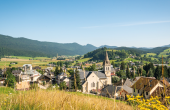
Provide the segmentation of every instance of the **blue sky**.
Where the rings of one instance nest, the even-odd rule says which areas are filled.
[[[95,46],[107,45],[114,46],[124,46],[131,47],[129,46],[144,47],[154,47],[166,45],[170,44],[170,0],[0,0],[0,34],[13,36],[14,37],[23,37],[35,40],[44,41],[63,43],[71,43],[76,42],[82,45],[91,44]]]

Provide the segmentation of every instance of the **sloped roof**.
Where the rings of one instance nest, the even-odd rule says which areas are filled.
[[[140,79],[136,81],[137,82],[133,84],[132,87],[132,88],[140,90],[140,89],[144,89],[143,90],[148,92],[154,88],[156,84],[158,84],[159,81],[158,80],[145,77],[141,77]]]
[[[160,80],[160,81],[167,86],[170,86],[169,82],[165,79],[164,79]]]
[[[116,86],[122,86],[122,80],[121,80],[116,83],[113,84]],[[123,79],[123,86],[126,80]]]
[[[14,74],[23,72],[20,70],[13,70],[12,73]]]
[[[123,89],[130,94],[134,93],[132,92],[132,88],[128,86],[124,85],[123,84]]]
[[[28,71],[24,72],[24,74],[33,75],[33,74],[37,74],[42,75],[40,73],[35,70],[26,70]]]
[[[105,87],[101,90],[101,93],[107,93],[111,95],[114,95],[116,90],[116,94],[122,87],[121,86],[117,86],[109,85]]]
[[[84,77],[85,75],[85,78],[88,78],[88,75],[89,77],[92,72],[98,76],[100,78],[104,78],[105,80],[106,76],[105,73],[102,71],[85,71],[85,74],[84,73],[84,71],[82,71],[78,73],[80,75],[80,79],[84,79]]]
[[[127,78],[124,84],[125,85],[131,87],[133,83],[132,82],[131,80]]]
[[[66,75],[68,75],[64,72],[57,74],[60,75],[64,75],[62,76]]]

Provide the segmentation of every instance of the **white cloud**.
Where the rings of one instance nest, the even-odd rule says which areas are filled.
[[[115,27],[128,26],[142,25],[152,24],[165,23],[169,23],[170,21],[152,21],[148,22],[139,22],[127,24],[113,25],[114,24],[110,25],[112,24],[108,25],[94,26],[80,27],[81,28],[88,28],[86,29],[95,28],[108,27]]]
[[[170,22],[170,21],[154,21],[150,22],[141,22],[128,24],[118,25],[121,26],[128,26],[139,25],[152,24],[165,23],[166,23]]]

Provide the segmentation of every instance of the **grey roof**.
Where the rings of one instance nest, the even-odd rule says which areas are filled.
[[[111,68],[111,72],[115,72],[115,70],[112,66]]]
[[[37,74],[42,75],[40,73],[35,70],[26,70],[28,71],[24,72],[24,74],[29,74],[30,75]]]
[[[104,87],[101,91],[101,95],[103,93],[108,94],[112,96],[115,94],[115,90],[116,92],[116,93],[123,87],[119,86],[107,85],[109,86]]]
[[[49,75],[42,75],[38,78],[39,80],[45,77],[50,78],[48,79],[52,79],[53,78]]]
[[[123,89],[130,94],[132,94],[132,88],[128,87],[130,86],[123,85]]]
[[[59,75],[64,75],[62,76],[67,75],[67,74],[63,72],[58,74]]]
[[[13,70],[12,73],[14,74],[23,72],[20,70]]]
[[[133,83],[130,79],[127,78],[124,84],[125,85],[129,87],[131,87]]]
[[[92,72],[96,74],[99,78],[107,78],[103,71],[85,71],[85,77],[88,78],[88,77]],[[80,79],[84,79],[84,71],[80,71],[78,74],[80,75]]]

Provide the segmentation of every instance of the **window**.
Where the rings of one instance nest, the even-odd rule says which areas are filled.
[[[139,94],[139,89],[138,92]]]
[[[93,83],[95,82],[91,83],[91,87],[95,87],[95,83]]]
[[[109,66],[108,69],[109,71]]]
[[[134,91],[135,93],[135,88]]]
[[[146,92],[146,95],[148,95],[148,92]]]
[[[93,87],[95,87],[95,83],[93,81]]]

